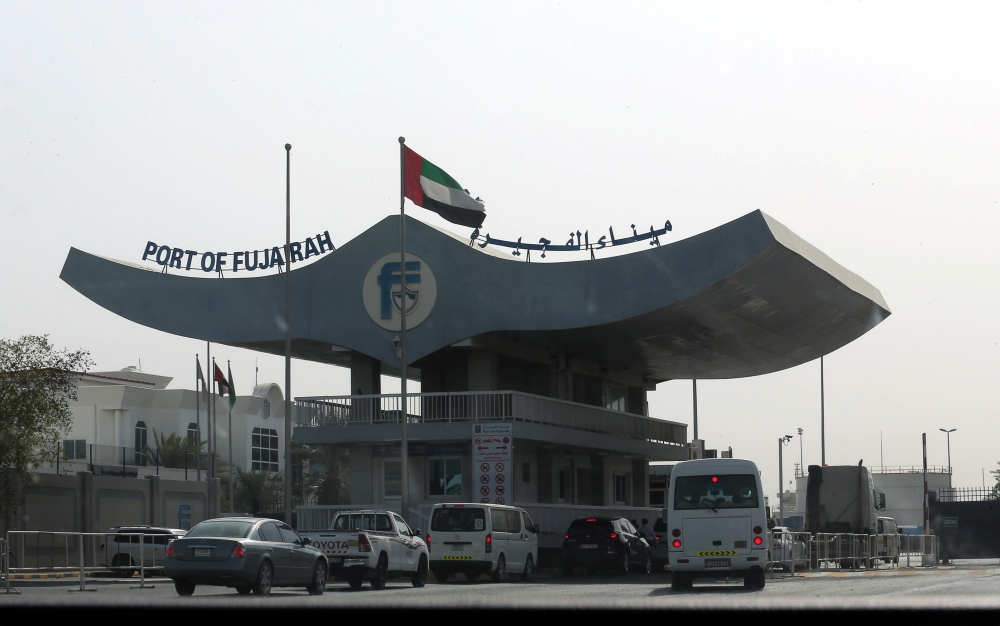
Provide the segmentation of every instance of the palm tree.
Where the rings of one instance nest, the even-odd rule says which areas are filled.
[[[234,502],[233,511],[240,511],[255,514],[262,512],[274,513],[283,503],[284,473],[255,470],[245,471],[233,465],[235,482],[234,487]]]
[[[153,428],[153,436],[156,448],[146,447],[143,451],[148,459],[149,464],[158,464],[163,467],[172,468],[196,467],[196,453],[206,445],[204,441],[199,444],[189,436],[180,437],[176,432],[167,436],[162,433],[158,433]],[[205,466],[205,454],[202,449],[202,465]]]
[[[322,505],[345,504],[349,499],[350,491],[349,468],[349,450],[330,446],[301,446],[293,449],[293,462],[300,467],[304,467],[302,490],[303,497]]]

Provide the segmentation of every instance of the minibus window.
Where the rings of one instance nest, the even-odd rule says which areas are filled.
[[[759,502],[755,478],[752,474],[738,475],[720,475],[686,476],[677,476],[674,488],[674,510],[711,509],[732,509],[759,508]]]
[[[431,530],[435,532],[480,532],[486,530],[484,508],[442,508],[434,511],[431,523]]]

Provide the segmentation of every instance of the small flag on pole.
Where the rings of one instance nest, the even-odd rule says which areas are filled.
[[[214,381],[217,385],[219,395],[225,395],[229,390],[229,383],[220,368],[215,363],[214,368],[215,368],[214,375]]]
[[[207,403],[209,390],[203,371],[200,364],[200,360],[196,354],[196,365],[197,369],[196,374],[196,379],[201,382],[201,390],[199,394],[202,403]]]
[[[234,407],[236,400],[235,386],[233,381],[233,377],[231,371],[231,367],[227,361],[228,379],[229,409],[231,414]]]
[[[445,219],[452,223],[476,229],[481,226],[486,216],[484,205],[480,198],[473,199],[470,195],[454,178],[404,145],[404,180],[405,196],[418,206],[435,212]]]

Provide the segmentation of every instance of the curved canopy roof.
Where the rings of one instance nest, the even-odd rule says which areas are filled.
[[[765,214],[757,210],[727,224],[679,242],[616,257],[560,263],[527,263],[485,251],[407,216],[407,250],[432,270],[438,292],[425,319],[407,333],[408,357],[411,363],[456,342],[479,337],[499,337],[527,346],[622,367],[641,369],[651,380],[744,377],[782,370],[828,354],[866,333],[891,313],[879,291]],[[284,350],[284,274],[221,279],[167,274],[92,255],[74,248],[69,252],[60,277],[92,301],[129,320],[173,334],[279,354]],[[380,360],[392,369],[400,364],[391,341],[397,332],[383,328],[365,308],[363,286],[377,274],[375,265],[398,249],[399,217],[387,217],[353,240],[315,262],[291,272],[293,357],[345,365],[351,349]]]

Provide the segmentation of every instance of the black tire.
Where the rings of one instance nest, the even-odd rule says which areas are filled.
[[[321,595],[325,590],[328,579],[327,563],[322,559],[318,559],[314,568],[313,578],[310,583],[306,588],[307,592],[311,595]]]
[[[364,582],[364,577],[362,573],[351,573],[348,577],[348,582],[349,586],[353,589],[357,589],[361,588]]]
[[[505,578],[506,570],[506,561],[505,557],[502,553],[498,558],[495,571],[492,574],[492,578],[493,582],[503,582]]]
[[[385,588],[387,580],[387,556],[383,553],[379,558],[378,562],[370,580],[371,587],[376,590],[380,590]]]
[[[137,570],[135,568],[127,567],[122,567],[134,565],[132,558],[128,555],[124,554],[116,554],[112,561],[112,567],[115,567],[114,572],[116,576],[130,578],[134,576]]]
[[[272,587],[274,570],[270,561],[264,561],[261,565],[256,579],[251,589],[255,595],[268,595]]]
[[[568,576],[573,576],[574,574],[575,568],[572,566],[564,565],[562,568],[563,575]]]
[[[177,580],[179,581],[174,581],[176,591],[178,595],[183,596],[190,596],[195,592],[196,585],[183,581]]]
[[[449,578],[449,574],[447,572],[439,571],[432,571],[433,575],[437,583],[443,584],[447,582]]]
[[[748,571],[744,580],[744,587],[747,589],[764,589],[766,582],[766,577],[763,569],[755,567]]]
[[[425,586],[427,577],[427,561],[425,556],[421,554],[416,572],[411,577],[411,582],[413,587],[420,588]]]
[[[619,564],[619,571],[623,574],[628,574],[630,570],[630,558],[628,546],[623,546],[621,562]]]
[[[693,587],[693,579],[683,573],[677,572],[673,572],[672,577],[671,588],[675,591],[682,591],[691,590]]]
[[[240,595],[249,595],[252,591],[251,585],[247,584],[240,584],[235,586],[235,591]]]
[[[533,573],[534,569],[533,557],[529,554],[526,561],[524,571],[519,575],[521,582],[529,582]]]

